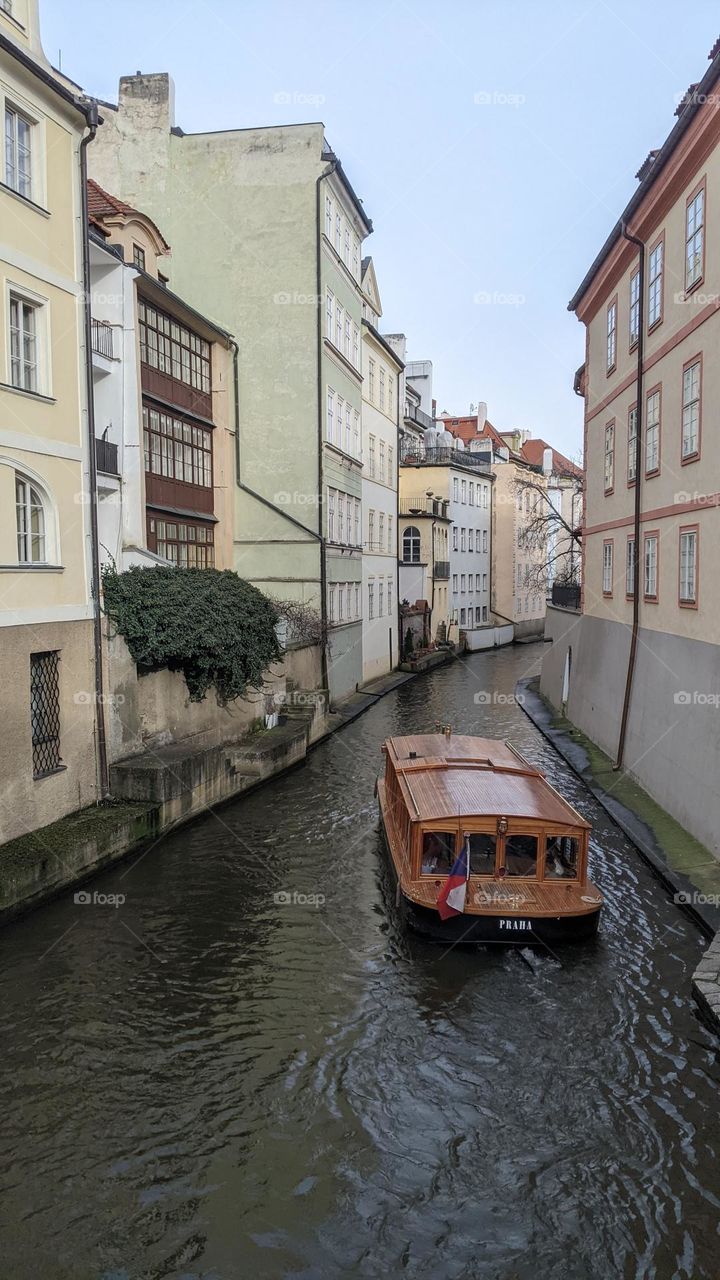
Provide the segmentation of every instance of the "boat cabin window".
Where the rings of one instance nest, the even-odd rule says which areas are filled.
[[[571,879],[577,877],[580,846],[580,841],[578,837],[556,835],[547,837],[545,864],[545,879]]]
[[[535,835],[514,834],[505,836],[505,860],[506,872],[508,876],[535,876],[537,872],[538,839]]]
[[[428,831],[423,832],[422,861],[422,874],[449,874],[455,858],[455,843],[456,837],[454,832]]]
[[[470,874],[475,875],[493,875],[496,867],[496,848],[497,840],[495,834],[485,833],[469,833],[470,851]]]

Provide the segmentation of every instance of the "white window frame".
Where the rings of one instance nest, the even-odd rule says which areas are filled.
[[[629,336],[630,350],[634,347],[639,339],[640,282],[640,271],[634,272],[630,279],[629,292]]]
[[[645,453],[645,475],[653,475],[660,470],[660,441],[661,419],[661,394],[659,389],[648,394],[646,398],[646,430]],[[651,401],[653,405],[653,416],[651,421]],[[657,413],[655,416],[655,405],[657,405]]]
[[[52,390],[50,357],[51,343],[50,320],[50,306],[48,298],[38,294],[11,280],[6,280],[4,311],[6,327],[6,385],[21,393],[39,395],[52,398]],[[37,353],[36,368],[36,385],[34,389],[12,386],[12,365],[10,313],[11,303],[15,299],[35,309],[36,332],[35,337]]]
[[[647,322],[649,330],[662,319],[664,254],[664,240],[660,239],[649,254],[648,273],[648,315]]]
[[[637,433],[637,406],[628,410],[628,443],[627,466],[627,480],[629,484],[634,483],[636,477]]]
[[[685,239],[685,285],[686,291],[690,289],[703,279],[704,269],[705,194],[705,189],[702,185],[693,198],[686,206]]]
[[[644,597],[650,600],[657,600],[658,596],[658,546],[659,540],[657,534],[645,535],[643,551],[644,585]]]
[[[46,177],[45,172],[46,138],[45,120],[39,116],[33,105],[20,94],[4,92],[0,85],[0,106],[2,106],[2,131],[3,161],[0,178],[5,188],[19,198],[28,201],[44,210],[46,199]],[[7,175],[5,157],[5,118],[6,110],[13,112],[25,120],[31,129],[30,150],[30,195],[24,195],[7,182]]]
[[[607,312],[607,338],[606,361],[606,370],[608,373],[615,369],[617,360],[617,299],[615,299],[608,305]]]
[[[681,530],[679,536],[679,603],[686,606],[697,606],[697,583],[698,579],[697,566],[698,531],[694,529]],[[692,546],[692,557],[687,553]]]
[[[701,360],[699,357],[683,370],[682,396],[682,412],[681,455],[683,460],[695,457],[699,452],[699,444],[701,409],[701,395],[702,377]],[[689,434],[688,427],[693,428],[693,434]],[[692,447],[686,446],[694,441]]]
[[[611,595],[613,591],[613,576],[614,544],[610,541],[603,542],[603,561],[602,584],[603,595]]]

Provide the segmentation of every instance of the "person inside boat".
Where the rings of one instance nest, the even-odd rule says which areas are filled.
[[[558,878],[575,878],[577,874],[578,840],[574,837],[558,836],[547,836],[545,868],[545,877],[553,879]]]
[[[441,832],[432,831],[423,833],[422,868],[422,874],[449,874],[455,855],[455,834],[451,832]]]
[[[505,846],[505,862],[507,876],[535,876],[537,867],[537,837],[533,835],[514,834],[506,837]]]

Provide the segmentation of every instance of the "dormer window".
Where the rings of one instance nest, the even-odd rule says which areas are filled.
[[[146,269],[146,261],[145,250],[140,246],[133,244],[133,265],[140,270],[145,271]]]

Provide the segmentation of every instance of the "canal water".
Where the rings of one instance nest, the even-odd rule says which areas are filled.
[[[511,699],[516,679],[533,671],[543,649],[535,645],[475,656],[405,685],[313,752],[306,766],[178,832],[87,886],[107,900],[78,904],[70,893],[0,935],[3,1160],[0,1178],[0,1274],[10,1280],[211,1280],[393,1276],[519,1280],[715,1280],[720,1274],[719,1045],[696,1018],[688,987],[704,943],[625,840]],[[595,825],[590,868],[607,901],[598,941],[560,954],[434,948],[405,936],[396,921],[378,834],[373,788],[385,735],[433,729],[436,720],[451,721],[455,730],[511,738]]]

